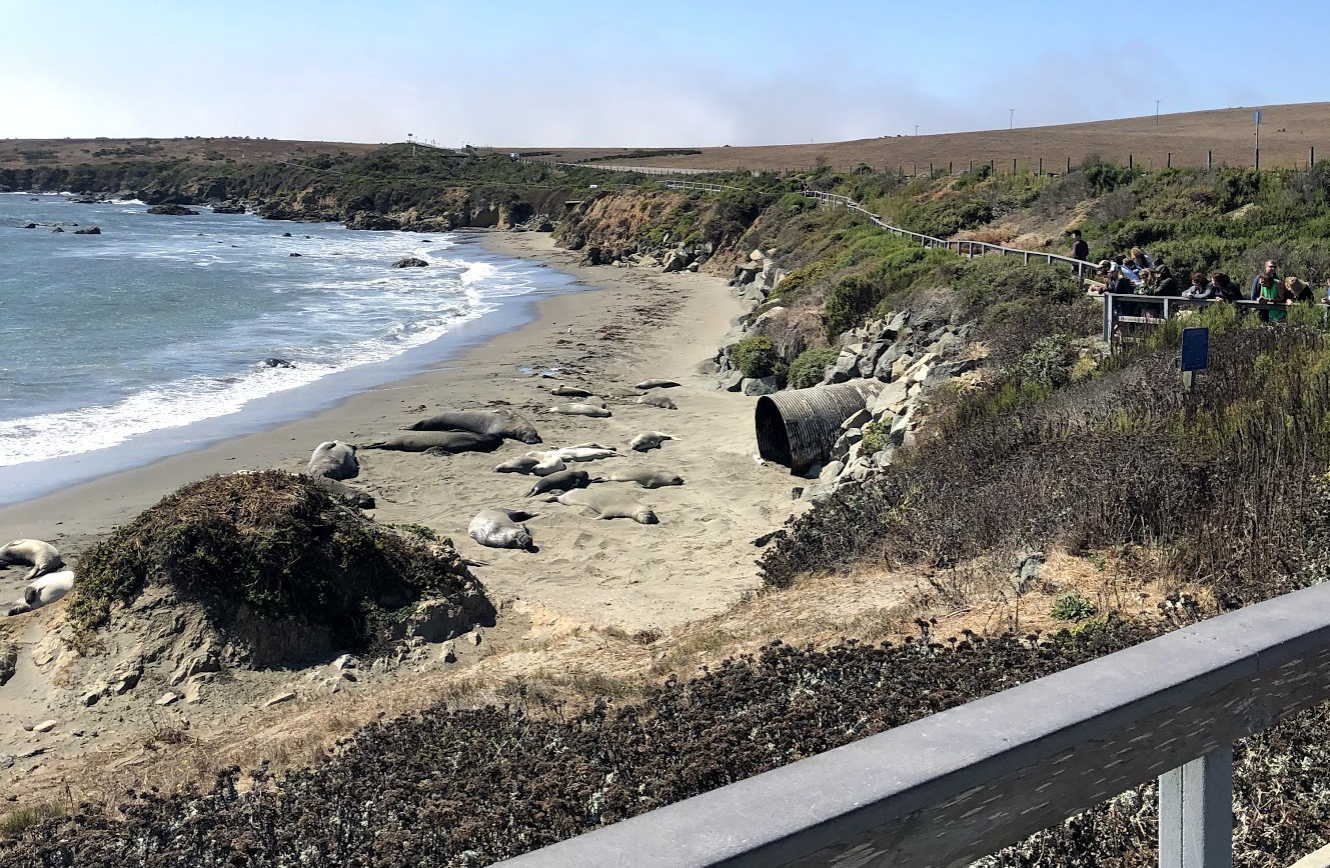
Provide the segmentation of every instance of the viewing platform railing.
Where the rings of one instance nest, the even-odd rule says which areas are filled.
[[[508,868],[849,868],[965,866],[1137,786],[1159,780],[1159,864],[1164,868],[1230,868],[1232,861],[1233,742],[1330,698],[1330,587],[1329,582],[1231,612],[1118,652],[498,864]],[[1323,849],[1299,864],[1323,866],[1330,855]]]

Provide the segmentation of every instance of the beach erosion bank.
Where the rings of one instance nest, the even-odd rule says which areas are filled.
[[[441,409],[508,405],[532,418],[548,447],[593,442],[619,447],[627,456],[583,466],[594,474],[628,466],[665,469],[685,477],[685,486],[632,492],[656,511],[660,525],[600,520],[573,507],[527,500],[532,477],[493,473],[493,466],[530,448],[510,441],[495,453],[470,453],[448,457],[377,451],[362,451],[359,484],[379,502],[372,514],[381,522],[421,524],[454,541],[465,556],[487,563],[474,569],[496,602],[562,619],[632,630],[661,629],[721,611],[758,584],[752,539],[778,527],[792,511],[786,470],[756,463],[751,398],[712,390],[707,362],[744,304],[717,276],[577,265],[578,255],[556,248],[549,234],[494,232],[481,237],[490,253],[546,262],[590,287],[536,300],[534,322],[488,337],[424,374],[366,389],[316,414],[0,509],[0,534],[52,540],[74,559],[89,544],[182,485],[211,474],[270,468],[302,471],[314,446],[327,439],[366,444]],[[556,402],[547,390],[562,382],[602,392],[656,376],[682,383],[670,392],[678,411],[610,399],[612,418],[595,419],[544,412]],[[538,515],[528,523],[540,552],[485,549],[467,538],[466,526],[479,510],[496,506],[528,508]],[[677,436],[658,450],[641,455],[626,448],[632,436],[652,429]],[[17,590],[16,570],[0,578],[0,594]],[[558,370],[560,379],[538,377],[529,372]]]

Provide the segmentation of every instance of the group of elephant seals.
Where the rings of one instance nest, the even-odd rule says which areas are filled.
[[[360,445],[360,449],[374,449],[409,452],[433,452],[437,454],[452,454],[471,451],[492,452],[502,444],[502,438],[491,434],[482,434],[466,431],[420,431],[411,433],[392,436],[382,440]]]
[[[645,432],[634,437],[630,443],[631,448],[635,451],[644,452],[660,448],[662,441],[678,439],[671,435],[664,432],[654,431],[649,432]]]
[[[532,452],[520,457],[501,463],[494,468],[495,472],[511,472],[525,474],[532,474],[543,477],[564,470],[565,466],[564,462],[556,455],[544,452]]]
[[[0,547],[0,566],[17,565],[24,565],[32,567],[24,577],[24,581],[31,581],[39,577],[57,570],[65,565],[56,546],[44,541],[28,539],[19,539]]]
[[[629,495],[619,492],[591,489],[576,488],[549,499],[548,502],[558,502],[565,505],[586,507],[596,512],[601,519],[630,518],[642,524],[656,524],[660,521],[650,508]]]
[[[650,394],[638,397],[635,403],[653,406],[664,409],[674,410],[678,409],[677,405],[667,396],[660,394]]]
[[[586,488],[591,481],[587,472],[579,470],[563,470],[538,479],[526,496],[530,497],[553,491],[563,492],[576,488]]]
[[[664,471],[645,468],[629,468],[612,471],[608,476],[594,478],[592,482],[632,482],[645,489],[653,489],[666,486],[677,486],[685,484],[681,476]]]
[[[339,441],[326,441],[319,444],[312,453],[306,472],[311,477],[325,477],[331,480],[343,480],[357,477],[360,469],[356,453],[356,447]]]
[[[534,516],[524,511],[499,508],[489,508],[481,511],[468,525],[468,535],[479,544],[489,547],[534,550],[533,539],[526,527],[519,522]]]
[[[540,444],[542,440],[531,422],[513,411],[476,409],[447,411],[418,421],[402,429],[412,431],[464,431],[480,434],[486,434],[530,444]]]
[[[34,581],[25,588],[23,599],[15,601],[6,611],[6,615],[11,616],[25,613],[57,601],[65,596],[72,590],[74,583],[74,572],[69,569],[44,575]]]
[[[633,387],[640,390],[648,390],[656,388],[667,388],[678,387],[682,384],[671,380],[663,379],[649,379],[637,384]]]
[[[604,418],[612,416],[611,411],[604,407],[585,403],[567,403],[556,405],[548,409],[552,412],[567,415],[578,415],[596,418]]]

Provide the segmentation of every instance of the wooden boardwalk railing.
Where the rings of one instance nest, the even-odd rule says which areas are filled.
[[[1330,698],[1330,586],[1329,582],[1229,613],[1087,663],[498,864],[506,868],[880,868],[959,868],[1157,777],[1160,802],[1159,844],[1161,868],[1231,868],[1232,743]]]

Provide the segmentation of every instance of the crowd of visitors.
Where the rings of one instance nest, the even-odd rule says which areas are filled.
[[[1242,301],[1258,302],[1259,314],[1263,320],[1278,321],[1285,319],[1287,313],[1282,308],[1295,303],[1311,301],[1316,297],[1312,286],[1300,277],[1290,276],[1280,279],[1276,262],[1268,259],[1261,273],[1253,278],[1249,290],[1245,291],[1226,274],[1218,272],[1208,275],[1200,271],[1190,274],[1190,284],[1184,289],[1162,257],[1151,255],[1137,246],[1127,254],[1099,261],[1095,274],[1103,281],[1103,286],[1092,291],[1120,294],[1175,297],[1189,301],[1235,302]],[[1088,248],[1077,231],[1073,231],[1073,253],[1088,254]],[[1330,276],[1320,300],[1321,304],[1330,306]]]

